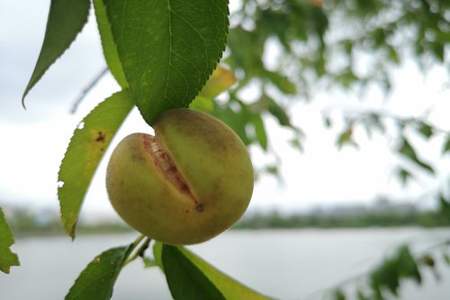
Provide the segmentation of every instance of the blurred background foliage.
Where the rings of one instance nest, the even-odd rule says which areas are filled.
[[[430,0],[404,0],[400,1],[370,0],[243,0],[239,8],[231,15],[231,27],[224,61],[236,75],[237,83],[228,92],[228,96],[213,101],[206,109],[229,124],[241,137],[246,144],[257,146],[274,158],[272,163],[258,171],[279,176],[280,159],[271,143],[266,126],[267,116],[273,117],[280,126],[291,131],[292,138],[289,142],[294,147],[302,151],[302,143],[308,134],[292,124],[289,109],[298,101],[312,101],[316,91],[338,89],[362,95],[371,87],[376,86],[388,94],[392,87],[392,74],[406,59],[415,61],[424,73],[435,65],[447,66],[446,45],[450,40],[450,1]],[[347,144],[357,146],[353,133],[356,126],[363,126],[369,135],[374,131],[386,134],[386,122],[394,123],[396,128],[392,149],[418,168],[413,169],[399,165],[397,175],[404,184],[414,177],[414,169],[433,176],[435,172],[433,166],[423,160],[409,140],[407,132],[413,131],[428,141],[435,134],[446,135],[442,153],[450,152],[450,134],[423,118],[398,116],[383,110],[361,109],[350,113],[343,111],[345,126],[336,138],[336,143],[339,148]],[[250,101],[242,94],[249,88],[256,90],[257,98]],[[333,128],[333,120],[324,112],[323,120],[327,127]],[[268,61],[265,57],[274,55],[269,48],[275,44],[279,52]]]
[[[236,74],[238,82],[229,92],[229,96],[215,102],[213,113],[234,128],[246,144],[258,146],[268,154],[275,157],[275,163],[261,169],[278,177],[280,161],[266,131],[265,116],[273,116],[280,126],[292,131],[291,145],[301,150],[303,140],[308,134],[292,124],[289,110],[297,101],[312,101],[315,91],[339,89],[362,95],[372,86],[380,87],[387,96],[393,86],[392,74],[406,59],[414,61],[425,74],[432,66],[440,65],[448,68],[447,45],[450,41],[450,1],[432,0],[403,0],[397,1],[375,0],[243,0],[240,8],[231,17],[231,29],[224,61]],[[373,130],[386,135],[386,122],[392,123],[396,126],[393,148],[399,155],[416,166],[412,169],[436,177],[434,166],[423,160],[409,139],[410,131],[427,141],[436,134],[443,135],[442,155],[450,151],[450,133],[423,118],[398,116],[387,111],[361,109],[344,115],[345,127],[336,138],[337,147],[348,145],[358,146],[353,134],[356,125],[365,128],[369,136]],[[398,295],[401,281],[413,280],[421,284],[421,269],[428,268],[435,270],[435,262],[442,260],[449,264],[448,245],[448,241],[438,245],[443,251],[437,253],[431,249],[415,256],[406,244],[367,274],[363,274],[362,289],[351,292],[345,289],[345,281],[330,295],[335,299],[382,299]],[[434,195],[438,203],[444,223],[450,219],[449,200],[443,186]],[[397,176],[405,185],[415,174],[411,169],[399,164]],[[250,86],[258,91],[256,100],[250,101],[242,96],[244,90]],[[270,58],[270,66],[264,58],[271,55],[269,47],[274,44],[282,52]],[[333,120],[323,113],[324,124],[332,129]],[[364,60],[364,68],[357,64]]]

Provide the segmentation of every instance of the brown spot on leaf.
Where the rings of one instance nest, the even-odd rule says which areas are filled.
[[[95,141],[98,142],[105,142],[106,136],[106,134],[104,132],[100,131],[99,130]]]

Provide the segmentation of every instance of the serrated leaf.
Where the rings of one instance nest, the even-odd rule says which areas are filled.
[[[407,140],[406,138],[403,138],[401,146],[399,150],[400,153],[424,169],[434,174],[434,170],[431,166],[420,159],[417,155],[415,150],[412,146]]]
[[[104,0],[114,39],[128,84],[144,119],[151,124],[158,114],[170,108],[187,107],[201,89],[216,66],[225,47],[228,24],[228,0],[199,0],[195,1],[175,0],[158,1],[136,0],[120,1]]]
[[[227,300],[239,300],[243,299],[250,300],[269,300],[270,298],[259,293],[253,290],[227,275],[216,268],[186,248],[184,247],[178,247],[178,250],[198,268],[221,292]],[[162,254],[163,244],[160,242],[155,242],[153,249],[153,256],[156,264],[164,271],[162,260]]]
[[[175,246],[163,245],[162,252],[162,262],[168,285],[172,295],[175,300],[191,300],[204,299],[225,300],[225,298],[213,283]]]
[[[198,269],[202,271],[205,276],[219,289],[227,300],[239,300],[243,299],[250,300],[267,300],[272,299],[255,291],[234,279],[219,270],[192,252],[184,247],[180,247],[179,249]]]
[[[106,300],[111,299],[113,292],[114,285],[127,257],[129,254],[132,248],[131,246],[121,247],[113,248],[102,253],[93,260],[88,265],[81,273],[69,291],[64,300]]]
[[[81,123],[83,126],[76,129],[73,135],[63,160],[61,164],[58,179],[59,183],[58,192],[58,196],[60,203],[61,215],[65,230],[73,239],[75,236],[75,228],[84,198],[94,174],[112,139],[134,105],[127,91],[123,91],[113,95],[101,103],[84,118]]]
[[[10,266],[20,266],[19,260],[17,255],[11,251],[10,247],[14,244],[14,240],[13,235],[6,220],[5,215],[0,207],[0,271],[6,273],[10,273]]]
[[[199,96],[210,98],[216,97],[217,96],[228,89],[236,83],[237,79],[232,71],[222,66],[218,66],[208,80],[205,85],[200,92]]]
[[[33,72],[22,96],[22,104],[24,104],[24,100],[27,94],[40,79],[51,65],[66,51],[87,22],[90,5],[90,0],[52,0],[51,2],[44,40],[40,53]]]
[[[128,86],[124,72],[118,55],[117,48],[112,35],[111,26],[108,19],[106,9],[103,0],[93,0],[98,28],[99,30],[104,56],[108,66],[109,70],[120,86],[124,89]]]

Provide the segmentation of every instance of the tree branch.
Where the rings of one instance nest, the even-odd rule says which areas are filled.
[[[71,108],[69,113],[73,114],[77,111],[79,106],[81,103],[85,98],[90,91],[97,85],[101,78],[108,73],[108,68],[106,67],[100,71],[96,76],[96,77],[91,80],[88,85],[84,88],[83,89],[73,103]]]

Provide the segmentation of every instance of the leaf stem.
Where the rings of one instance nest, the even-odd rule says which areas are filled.
[[[132,252],[126,260],[123,265],[123,267],[124,267],[133,261],[138,257],[142,257],[143,256],[145,251],[149,246],[151,240],[150,238],[143,235],[140,235],[133,243],[133,250]],[[145,241],[142,243],[140,242]]]

